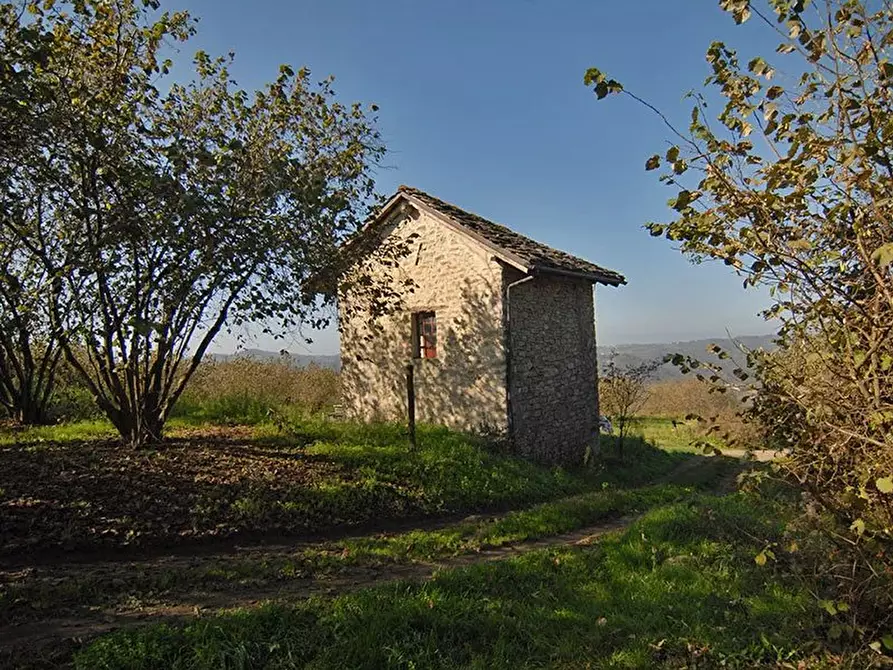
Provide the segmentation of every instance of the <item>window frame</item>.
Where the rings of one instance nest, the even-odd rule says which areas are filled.
[[[412,358],[418,360],[429,360],[438,358],[436,312],[432,310],[421,310],[412,313]]]

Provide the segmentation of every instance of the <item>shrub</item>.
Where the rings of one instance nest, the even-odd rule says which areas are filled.
[[[889,152],[893,113],[891,90],[893,10],[890,4],[857,0],[827,0],[818,11],[810,2],[785,0],[720,0],[719,5],[741,24],[756,15],[761,26],[783,25],[783,42],[767,60],[751,52],[745,60],[724,42],[713,41],[706,54],[710,67],[706,93],[693,92],[691,122],[686,132],[658,113],[682,142],[646,160],[646,170],[662,169],[659,179],[672,188],[670,220],[645,225],[652,235],[667,238],[693,261],[715,260],[736,269],[746,288],[759,287],[769,299],[762,316],[778,325],[776,352],[753,354],[748,362],[756,377],[754,410],[773,438],[790,450],[784,465],[814,506],[821,506],[835,525],[827,537],[848,568],[837,572],[841,593],[858,601],[865,591],[861,577],[876,579],[875,559],[883,562],[883,573],[893,574],[893,236],[893,161]],[[593,67],[583,77],[599,98],[625,90],[621,84]],[[731,372],[741,383],[752,374],[739,367]],[[868,602],[864,621],[870,630],[874,620]]]

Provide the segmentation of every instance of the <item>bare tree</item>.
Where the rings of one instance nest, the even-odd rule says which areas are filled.
[[[599,400],[603,413],[609,416],[618,432],[617,443],[618,454],[623,458],[623,447],[631,422],[650,397],[649,382],[656,370],[662,365],[662,361],[650,361],[636,364],[618,365],[616,358],[616,352],[612,352],[599,378]]]

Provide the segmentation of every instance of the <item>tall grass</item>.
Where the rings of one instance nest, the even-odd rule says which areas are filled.
[[[299,367],[287,354],[275,359],[260,359],[247,356],[220,361],[209,359],[202,362],[174,409],[172,416],[184,423],[211,423],[255,425],[269,420],[272,415],[282,415],[292,419],[325,413],[332,409],[340,398],[340,379],[337,371],[313,365]],[[103,415],[89,391],[70,366],[63,361],[59,367],[48,411],[49,421],[53,424],[101,420]],[[5,418],[0,410],[0,419]]]
[[[220,361],[208,360],[201,364],[175,408],[173,417],[198,422],[210,422],[254,425],[270,419],[271,415],[283,415],[292,418],[319,414],[332,409],[340,397],[340,379],[336,371],[314,365],[299,367],[286,355],[276,359],[258,359],[247,356]]]

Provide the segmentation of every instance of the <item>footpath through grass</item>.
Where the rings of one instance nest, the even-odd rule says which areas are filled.
[[[269,593],[274,586],[279,596],[300,595],[310,579],[323,580],[361,569],[384,569],[385,577],[389,566],[435,562],[558,535],[690,497],[695,489],[669,483],[630,490],[610,488],[542,504],[494,517],[473,518],[435,528],[376,534],[296,547],[256,547],[249,551],[192,557],[178,562],[165,558],[117,564],[80,564],[34,569],[14,577],[0,592],[0,625],[42,620],[47,617],[84,615],[99,608],[108,613],[119,613],[139,607],[171,608],[179,602],[204,600],[212,592],[217,602],[251,600],[255,592]],[[705,467],[698,485],[708,488],[716,479],[715,472]]]
[[[629,430],[633,440],[641,440],[668,451],[704,454],[703,443],[708,443],[722,450],[728,446],[715,436],[705,436],[701,430],[696,420],[675,419],[660,417],[637,417],[632,420]]]
[[[420,427],[418,450],[410,450],[401,425],[364,426],[306,421],[282,433],[271,426],[178,428],[167,445],[138,452],[122,447],[113,440],[84,439],[76,426],[60,426],[53,438],[40,431],[36,440],[20,432],[5,437],[16,441],[0,447],[0,516],[0,557],[37,555],[48,550],[61,551],[160,546],[241,536],[279,534],[298,535],[392,520],[515,508],[597,489],[602,485],[635,486],[655,480],[681,463],[688,456],[668,453],[637,441],[627,446],[625,462],[598,462],[572,470],[539,466],[512,456],[493,453],[480,441],[441,428]],[[97,431],[97,424],[88,424],[82,430]]]
[[[758,567],[753,556],[781,535],[784,511],[774,504],[737,494],[723,498],[697,497],[655,508],[624,532],[590,547],[564,547],[535,551],[513,559],[443,571],[428,583],[392,583],[331,599],[313,599],[298,605],[272,605],[198,619],[183,626],[157,625],[141,630],[119,632],[96,640],[75,656],[76,668],[219,668],[223,667],[328,668],[511,668],[560,667],[650,668],[655,667],[751,667],[808,658],[807,644],[823,621],[817,602],[773,566]]]
[[[54,616],[79,622],[85,636],[94,624],[97,632],[108,628],[108,621],[140,616],[179,616],[195,607],[212,611],[269,598],[280,600],[301,599],[312,593],[325,592],[327,583],[352,586],[386,581],[408,571],[421,576],[433,570],[433,565],[468,561],[485,549],[490,557],[501,548],[549,538],[676,501],[690,499],[696,488],[710,488],[739,467],[732,459],[695,459],[673,469],[685,486],[667,483],[635,489],[617,488],[597,466],[588,476],[601,481],[596,490],[491,517],[476,517],[443,526],[352,538],[314,545],[273,547],[172,559],[168,557],[132,562],[46,565],[22,571],[0,571],[5,586],[0,589],[0,626],[14,624],[5,631],[16,637],[16,626],[29,623],[35,634],[41,636],[40,621],[54,631]],[[662,473],[663,456],[641,446],[641,463],[603,463],[620,481],[637,481]],[[66,659],[65,646],[59,644],[41,649],[42,661],[31,659],[29,667],[53,667]],[[0,659],[20,659],[28,645],[27,638],[14,641],[12,647],[0,645]]]

